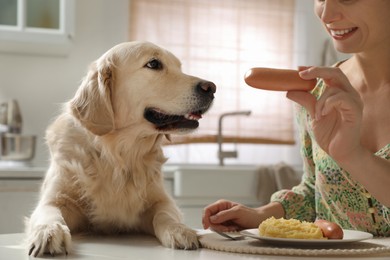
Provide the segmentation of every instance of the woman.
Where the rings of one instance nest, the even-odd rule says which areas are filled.
[[[221,200],[204,208],[203,227],[225,231],[230,231],[257,227],[262,221],[271,216],[313,221],[317,218],[336,222],[345,229],[354,229],[369,232],[377,236],[390,236],[390,111],[390,0],[315,0],[315,12],[331,37],[337,51],[353,54],[351,58],[331,68],[319,67],[308,67],[300,68],[300,76],[304,79],[319,79],[316,87],[311,93],[299,91],[289,91],[287,97],[301,105],[297,113],[300,129],[301,150],[304,164],[304,174],[301,184],[289,190],[279,191],[272,195],[270,203],[258,208],[249,208],[234,202]]]

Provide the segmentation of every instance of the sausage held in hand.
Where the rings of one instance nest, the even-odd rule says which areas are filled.
[[[305,80],[300,77],[297,70],[282,69],[262,68],[252,68],[246,72],[245,77],[245,82],[250,86],[255,88],[267,90],[284,91],[297,90],[308,91],[312,90],[315,86],[317,81],[315,79],[311,80]]]

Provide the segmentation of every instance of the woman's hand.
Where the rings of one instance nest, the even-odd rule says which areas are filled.
[[[250,208],[238,203],[225,200],[218,200],[218,201],[205,207],[203,213],[202,222],[205,229],[209,228],[224,232],[235,231],[252,228],[258,228],[261,222],[269,217],[274,216],[275,218],[279,218],[283,217],[285,213],[282,205],[278,202],[272,202],[257,208]]]
[[[255,209],[247,207],[238,203],[233,202],[225,200],[220,200],[216,202],[207,206],[203,211],[202,222],[205,229],[211,228],[216,230],[225,232],[234,231],[238,231],[244,229],[253,228],[257,228],[262,220],[262,219],[258,211]]]
[[[312,119],[311,124],[316,140],[320,147],[330,155],[334,159],[339,162],[347,159],[350,154],[362,148],[360,143],[361,135],[361,125],[363,109],[363,104],[359,94],[351,85],[348,79],[339,68],[331,67],[312,67],[308,68],[300,68],[300,76],[304,79],[322,78],[327,87],[318,101],[311,93],[300,91],[291,91],[287,93],[287,97],[305,107],[308,111]]]

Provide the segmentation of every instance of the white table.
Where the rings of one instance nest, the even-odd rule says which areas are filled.
[[[289,259],[293,260],[312,259],[329,259],[329,257],[315,257],[260,255],[243,254],[231,253],[202,249],[190,251],[169,249],[162,246],[154,237],[142,235],[125,235],[127,236],[107,237],[73,237],[74,249],[73,253],[67,256],[61,255],[55,257],[45,256],[42,258],[49,259],[60,259],[105,260],[122,259],[145,260],[173,260],[177,259],[184,260],[193,260],[197,259],[210,260],[232,260],[243,259],[248,260],[253,259],[274,260]],[[16,234],[4,234],[0,235],[0,260],[36,259],[27,255],[27,251],[21,244],[24,238],[23,234],[18,233]],[[375,259],[380,260],[390,259],[389,255],[381,257],[358,257],[359,260]],[[356,257],[344,257],[331,257],[332,260],[337,260],[356,259]],[[390,246],[390,239],[386,239],[386,243]]]

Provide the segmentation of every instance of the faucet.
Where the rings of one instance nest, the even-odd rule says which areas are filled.
[[[224,158],[237,158],[237,151],[223,151],[222,148],[223,139],[222,130],[222,121],[224,117],[229,116],[235,116],[244,115],[249,116],[252,112],[248,110],[249,111],[238,111],[225,113],[221,114],[219,118],[218,129],[218,134],[217,138],[218,146],[218,151],[219,165],[222,166],[224,165]]]

